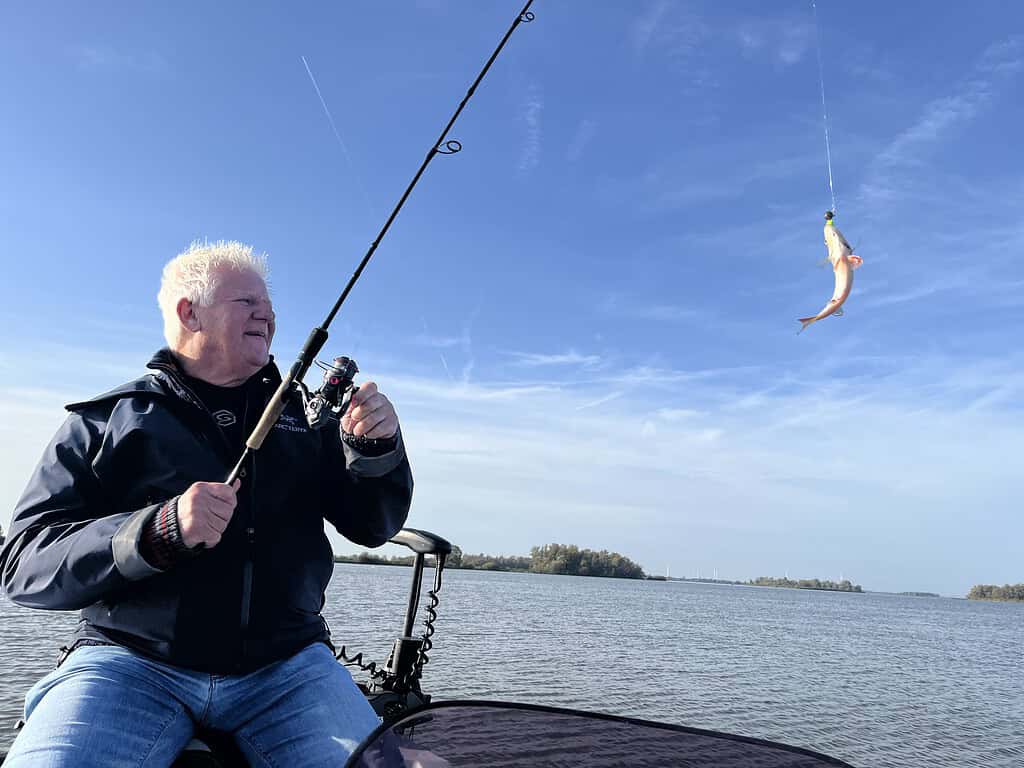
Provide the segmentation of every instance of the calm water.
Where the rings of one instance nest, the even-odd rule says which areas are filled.
[[[434,649],[424,673],[424,689],[438,698],[490,698],[575,707],[746,734],[817,749],[862,766],[973,766],[1024,767],[1024,606],[969,601],[656,582],[453,571],[445,574]],[[339,565],[328,595],[327,616],[336,640],[382,663],[401,627],[411,568]],[[0,729],[17,719],[25,689],[53,665],[56,647],[76,621],[75,615],[24,610],[0,599]],[[0,744],[6,746],[14,735],[0,730]]]

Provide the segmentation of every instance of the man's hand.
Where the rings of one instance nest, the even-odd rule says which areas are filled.
[[[187,547],[192,548],[201,543],[210,549],[218,544],[233,515],[237,500],[236,494],[241,481],[237,479],[231,486],[224,483],[200,482],[192,484],[179,498],[177,508],[178,522],[183,541]]]
[[[386,396],[378,392],[376,383],[369,381],[360,386],[354,394],[341,422],[341,427],[343,431],[358,437],[376,438],[390,438],[396,434],[398,426],[398,418],[393,406]]]

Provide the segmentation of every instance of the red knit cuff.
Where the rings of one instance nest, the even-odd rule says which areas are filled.
[[[174,497],[159,508],[143,529],[140,545],[140,551],[143,557],[150,565],[164,571],[177,562],[191,555],[192,551],[186,546],[180,532],[177,510],[178,497]]]

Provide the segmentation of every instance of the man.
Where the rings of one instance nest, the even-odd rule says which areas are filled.
[[[307,427],[300,395],[289,402],[274,428],[233,485],[221,483],[242,453],[243,444],[282,379],[269,353],[275,327],[264,259],[237,242],[191,247],[166,265],[158,298],[168,345],[149,362],[149,374],[92,400],[67,406],[71,414],[46,450],[16,508],[0,564],[3,587],[14,603],[38,609],[81,609],[82,620],[60,665],[26,695],[26,721],[4,766],[168,766],[191,738],[196,725],[231,733],[251,764],[265,766],[337,766],[379,721],[345,669],[335,660],[321,611],[334,562],[323,519],[351,540],[369,547],[381,545],[404,525],[414,487],[394,408],[372,381],[361,384],[344,418],[315,431]]]

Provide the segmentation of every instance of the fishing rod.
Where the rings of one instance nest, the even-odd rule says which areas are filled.
[[[351,277],[339,297],[323,322],[312,330],[295,361],[268,403],[258,423],[246,441],[246,448],[224,483],[231,484],[239,476],[247,459],[258,451],[286,405],[288,394],[294,384],[300,383],[329,336],[327,330],[418,181],[434,157],[439,154],[452,155],[462,150],[460,141],[445,139],[448,133],[509,38],[520,23],[533,21],[534,15],[529,9],[533,0],[527,1],[476,78],[438,138],[431,147],[422,163]]]

